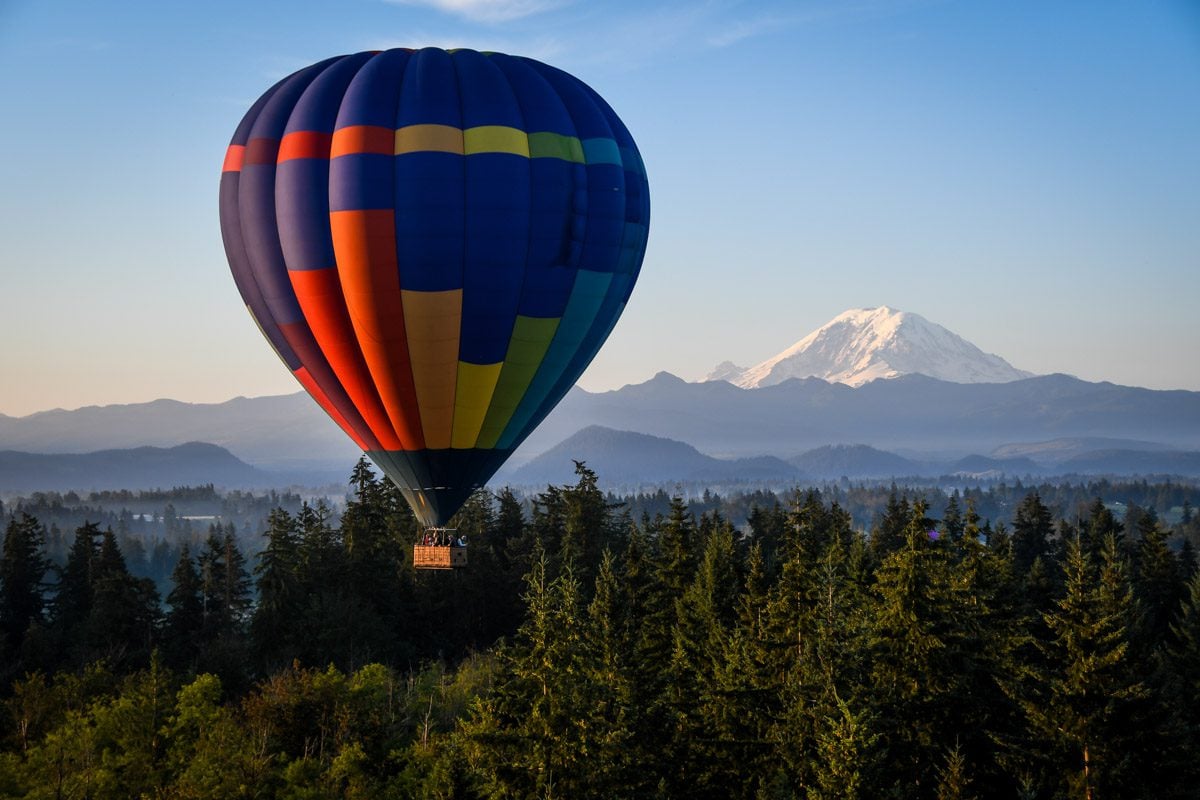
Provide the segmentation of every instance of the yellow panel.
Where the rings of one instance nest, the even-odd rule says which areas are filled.
[[[461,325],[462,289],[432,292],[401,290],[405,324],[422,427],[426,448],[444,449],[451,447]]]
[[[464,152],[468,155],[479,153],[508,153],[526,157],[530,157],[529,138],[525,131],[505,126],[479,126],[463,130]]]
[[[488,449],[494,448],[527,390],[543,359],[560,322],[559,318],[535,318],[518,315],[514,327],[504,364],[476,443],[477,447]]]
[[[464,154],[464,139],[462,130],[455,127],[436,124],[419,124],[398,128],[395,133],[395,154],[422,152],[442,152],[460,154]]]
[[[482,365],[459,361],[458,369],[453,426],[452,448],[467,449],[475,446],[504,362]]]

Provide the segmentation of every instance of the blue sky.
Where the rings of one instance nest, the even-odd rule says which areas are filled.
[[[225,264],[216,214],[220,165],[228,139],[248,105],[275,80],[326,55],[395,46],[466,46],[532,56],[564,68],[594,86],[622,116],[642,149],[651,183],[652,225],[645,265],[629,309],[581,384],[590,389],[614,388],[667,370],[692,380],[727,358],[745,366],[769,357],[846,308],[885,305],[921,314],[1025,369],[1156,388],[1200,388],[1200,5],[1190,0],[1119,2],[816,2],[481,0],[193,3],[0,0],[0,95],[4,100],[0,181],[0,414],[168,397],[201,402],[296,389],[243,308]]]

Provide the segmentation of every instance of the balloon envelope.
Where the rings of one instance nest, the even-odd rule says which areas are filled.
[[[332,58],[296,72],[269,89],[244,116],[226,153],[220,188],[220,218],[226,253],[236,284],[253,317],[279,357],[317,402],[402,490],[418,518],[427,526],[443,526],[474,490],[483,484],[573,385],[610,333],[634,286],[648,238],[649,200],[644,164],[625,126],[597,93],[567,73],[530,59],[493,53],[428,49],[360,53]]]

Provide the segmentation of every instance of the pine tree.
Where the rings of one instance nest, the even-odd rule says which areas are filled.
[[[1157,648],[1166,642],[1171,624],[1179,610],[1187,589],[1179,561],[1167,544],[1168,532],[1148,515],[1142,519],[1151,521],[1144,529],[1136,547],[1136,572],[1134,581],[1135,593],[1143,612],[1142,641],[1143,646],[1150,649]]]
[[[160,611],[159,597],[153,581],[131,575],[112,531],[110,527],[103,532],[100,547],[93,565],[91,585],[91,607],[87,617],[88,643],[92,649],[92,658],[107,658],[111,664],[118,666],[124,663],[145,663],[153,648]]]
[[[911,519],[911,509],[907,497],[898,497],[896,488],[893,484],[884,514],[872,531],[870,541],[871,551],[877,563],[881,563],[887,555],[904,547],[906,540],[905,531]]]
[[[1098,558],[1106,540],[1111,536],[1117,542],[1120,547],[1124,548],[1124,526],[1118,522],[1112,512],[1106,507],[1101,499],[1097,497],[1089,508],[1088,517],[1082,538],[1082,543],[1085,550],[1091,557]]]
[[[300,562],[298,526],[296,520],[283,508],[276,508],[270,513],[265,534],[268,543],[260,554],[255,570],[258,601],[251,623],[252,642],[265,665],[274,666],[289,663],[296,655],[296,637],[300,634],[299,621],[304,588],[300,583]]]
[[[740,582],[734,548],[732,527],[723,522],[710,529],[695,577],[675,604],[674,646],[667,684],[667,698],[673,717],[672,743],[665,743],[671,768],[666,782],[674,797],[686,792],[691,797],[728,797],[736,777],[749,767],[753,757],[739,736],[741,726],[737,705],[730,702],[722,681],[722,668],[728,653],[729,637],[735,614]]]
[[[1175,620],[1170,627],[1171,635],[1166,648],[1167,662],[1172,674],[1179,700],[1179,706],[1188,730],[1193,753],[1200,744],[1200,593],[1200,572],[1196,572],[1188,583],[1186,596],[1181,603]],[[1200,774],[1200,765],[1193,764],[1193,778]]]
[[[932,539],[927,529],[922,502],[913,503],[905,548],[890,555],[877,571],[870,637],[870,677],[884,763],[888,764],[886,779],[905,796],[926,796],[939,782],[938,773],[948,748],[960,745],[969,762],[995,774],[993,735],[1002,718],[1004,702],[997,684],[1000,666],[990,628],[998,580],[985,570],[985,552],[969,539],[960,544],[973,549],[963,555],[954,553],[955,542]]]
[[[98,524],[87,522],[77,528],[65,565],[62,569],[52,605],[52,617],[59,628],[68,630],[86,620],[92,608],[93,586],[93,576],[99,553],[99,539],[102,535]]]
[[[1051,512],[1042,502],[1038,491],[1033,491],[1024,498],[1017,508],[1013,521],[1012,542],[1015,568],[1020,575],[1027,574],[1034,562],[1039,559],[1046,560],[1050,552],[1050,537],[1053,531],[1053,518]]]
[[[1147,692],[1129,655],[1135,606],[1116,539],[1110,532],[1102,546],[1102,561],[1098,569],[1086,552],[1080,537],[1069,541],[1064,564],[1065,594],[1045,617],[1054,639],[1042,646],[1051,671],[1035,673],[1033,691],[1022,701],[1029,721],[1044,743],[1049,777],[1058,780],[1062,789],[1080,797],[1124,796],[1135,788],[1129,783],[1130,761],[1140,749],[1134,744],[1136,708]]]
[[[3,646],[0,652],[18,653],[30,626],[42,622],[45,606],[45,586],[43,581],[50,565],[44,554],[44,529],[39,520],[23,512],[20,518],[14,517],[9,521],[3,543],[3,553],[0,557],[0,636]]]
[[[246,560],[238,546],[231,525],[222,538],[222,554],[223,568],[221,592],[221,601],[224,616],[229,620],[230,632],[240,632],[247,619],[247,615],[252,603],[252,584],[250,575],[246,568]]]
[[[192,663],[203,644],[202,635],[204,621],[201,579],[186,543],[181,546],[179,559],[171,575],[172,589],[166,600],[168,609],[164,625],[164,643],[172,664],[185,665]]]
[[[941,533],[956,543],[964,537],[965,524],[960,507],[960,495],[956,488],[950,496],[945,507],[941,524]]]
[[[464,728],[471,763],[485,796],[606,798],[603,787],[594,786],[589,776],[598,769],[588,755],[595,744],[588,720],[596,707],[596,692],[586,678],[583,620],[578,586],[569,569],[553,580],[546,580],[546,557],[540,556],[527,578],[526,618],[512,646],[503,651],[495,691],[482,702]]]
[[[590,586],[603,550],[620,547],[612,521],[611,510],[604,495],[598,488],[596,474],[582,462],[575,461],[576,485],[563,490],[562,497],[565,506],[560,551],[562,564],[570,566],[582,586]]]

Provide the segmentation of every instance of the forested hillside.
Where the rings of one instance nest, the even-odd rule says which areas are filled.
[[[581,465],[574,485],[550,487],[527,508],[510,492],[477,495],[456,521],[469,543],[470,567],[459,572],[414,572],[410,554],[418,528],[398,494],[362,464],[354,471],[351,499],[337,520],[322,502],[270,514],[262,552],[252,566],[233,532],[216,526],[201,546],[181,550],[166,596],[130,570],[116,534],[90,522],[76,527],[63,565],[50,569],[42,521],[25,510],[10,517],[0,558],[0,659],[4,684],[0,797],[839,798],[1188,798],[1200,779],[1200,585],[1192,542],[1200,531],[1185,493],[1182,519],[1169,526],[1148,506],[1119,520],[1098,496],[1080,511],[1037,489],[1026,490],[1004,522],[983,518],[977,493],[957,494],[933,509],[922,494],[891,490],[866,531],[847,512],[854,491],[798,493],[786,504],[764,493],[735,528],[718,497],[690,507],[677,497],[645,495],[620,506],[596,488],[596,475]]]

